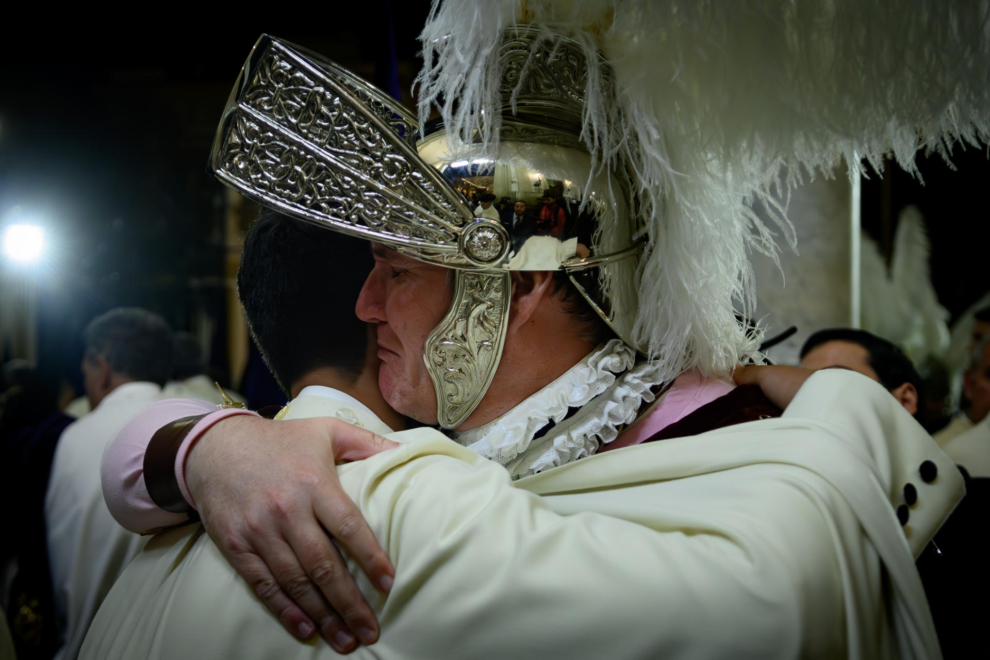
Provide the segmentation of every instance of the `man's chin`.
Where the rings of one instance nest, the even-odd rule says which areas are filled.
[[[416,406],[416,398],[409,390],[406,379],[396,377],[386,362],[382,362],[379,368],[379,386],[384,400],[398,413],[426,425],[436,425],[437,421],[435,406],[426,406],[429,410],[424,410],[424,406]]]

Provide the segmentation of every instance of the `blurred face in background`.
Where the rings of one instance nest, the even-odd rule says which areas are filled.
[[[863,347],[854,343],[843,341],[831,341],[820,345],[809,351],[801,361],[801,366],[808,369],[817,370],[827,367],[840,366],[856,371],[878,382],[880,380],[878,375],[869,363],[869,352]]]
[[[981,321],[977,320],[974,327],[969,348],[971,352],[982,339],[990,333],[990,321]]]
[[[526,202],[522,201],[517,201],[514,205],[514,211],[516,215],[522,216],[525,212],[527,207]]]
[[[111,368],[104,357],[88,349],[81,365],[84,378],[84,389],[90,404],[91,409],[95,409],[112,388],[111,383]]]
[[[984,348],[980,360],[976,368],[968,370],[964,377],[964,394],[970,403],[970,407],[967,413],[971,421],[977,423],[984,419],[990,411],[990,344]]]
[[[824,343],[809,351],[801,361],[802,367],[814,370],[838,366],[847,368],[860,373],[876,381],[881,383],[879,376],[870,364],[870,354],[868,350],[858,344],[850,342],[836,340]],[[918,392],[910,382],[906,382],[889,391],[907,411],[912,416],[918,412]]]

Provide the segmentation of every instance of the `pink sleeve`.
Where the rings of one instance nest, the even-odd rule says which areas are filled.
[[[145,484],[143,468],[146,449],[155,433],[162,427],[181,418],[206,414],[184,438],[176,456],[175,469],[180,490],[187,501],[195,507],[186,485],[184,472],[185,460],[196,441],[216,422],[231,416],[256,413],[239,409],[219,409],[214,405],[202,401],[182,399],[167,399],[152,404],[144,409],[127,424],[105,450],[102,462],[101,475],[104,498],[113,517],[126,529],[138,533],[182,523],[188,519],[187,514],[169,512],[157,506],[151,498]]]

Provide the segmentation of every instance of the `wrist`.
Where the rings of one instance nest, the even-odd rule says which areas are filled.
[[[254,413],[246,410],[226,409],[212,414],[203,419],[185,440],[176,458],[174,469],[178,483],[186,500],[195,508],[198,496],[209,481],[210,474],[216,470],[213,466],[218,460],[222,461],[227,439],[240,432],[235,425],[261,419]]]

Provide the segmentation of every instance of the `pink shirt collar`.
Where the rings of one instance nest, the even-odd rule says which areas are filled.
[[[614,441],[601,448],[600,452],[639,444],[659,432],[664,428],[682,419],[699,408],[732,391],[736,386],[727,380],[703,376],[699,369],[693,369],[677,377],[662,399],[650,413],[623,433]]]

